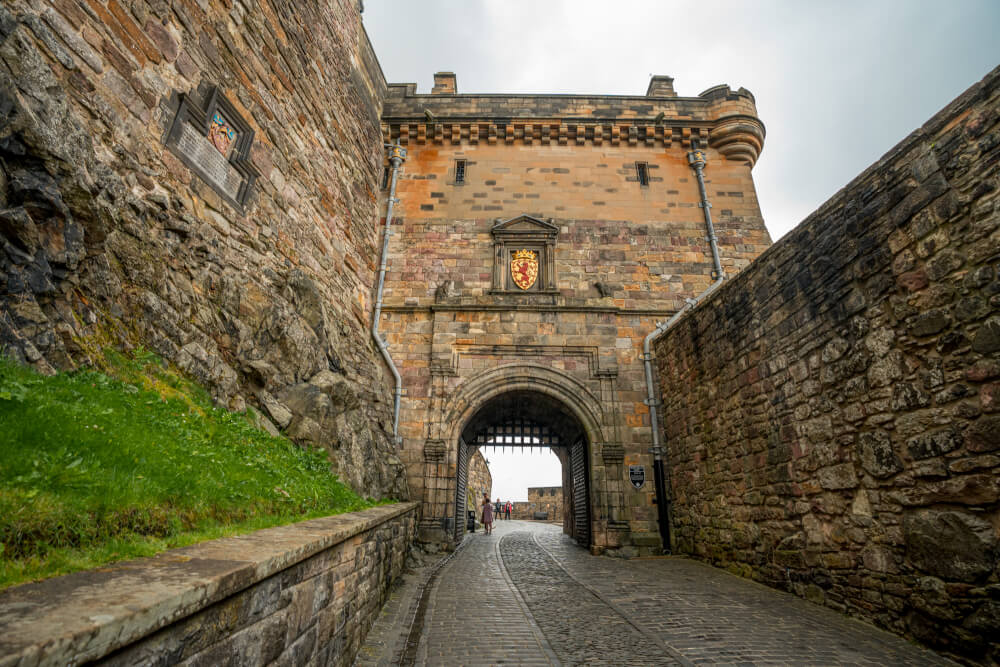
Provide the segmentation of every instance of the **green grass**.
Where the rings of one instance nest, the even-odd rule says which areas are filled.
[[[373,506],[335,478],[324,452],[307,450],[253,427],[248,416],[215,408],[204,390],[166,367],[155,355],[141,353],[130,359],[109,351],[100,361],[103,372],[84,370],[47,377],[0,357],[0,588],[119,560],[150,555],[169,548],[284,523]]]

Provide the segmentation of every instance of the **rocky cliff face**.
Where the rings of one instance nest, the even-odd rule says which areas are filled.
[[[5,353],[47,372],[77,366],[102,345],[151,348],[205,384],[219,403],[233,409],[258,408],[265,426],[282,428],[300,444],[327,448],[337,473],[362,494],[407,497],[403,472],[391,434],[391,381],[369,339],[370,300],[378,249],[377,179],[382,167],[378,114],[385,85],[352,2],[264,2],[250,11],[241,3],[55,0],[48,2],[9,2],[0,7],[0,343]],[[202,101],[215,86],[255,132],[249,160],[260,176],[245,210],[229,204],[164,145],[182,95]]]

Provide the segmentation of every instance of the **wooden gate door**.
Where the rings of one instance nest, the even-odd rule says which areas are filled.
[[[574,444],[570,449],[570,462],[573,490],[574,529],[576,541],[582,546],[589,548],[590,544],[590,525],[587,450],[586,443],[581,440]]]
[[[456,511],[454,531],[455,529],[455,543],[461,542],[465,534],[467,518],[466,507],[468,476],[468,468],[469,448],[464,442],[460,442],[458,453],[458,468],[455,509]]]

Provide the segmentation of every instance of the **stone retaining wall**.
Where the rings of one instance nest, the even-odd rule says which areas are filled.
[[[967,660],[1000,660],[1000,588],[997,559],[1000,518],[1000,206],[997,165],[1000,158],[1000,68],[913,133],[698,308],[659,342],[656,353],[669,455],[675,549],[865,619]]]
[[[352,661],[387,596],[391,584],[401,572],[416,530],[417,503],[403,503],[263,530],[245,536],[216,540],[154,556],[13,588],[0,593],[0,667],[95,663],[108,665],[229,664],[347,665]]]
[[[255,407],[267,429],[281,428],[299,444],[326,448],[338,474],[362,495],[407,498],[403,467],[392,437],[392,379],[370,340],[371,299],[380,249],[377,193],[383,154],[379,117],[386,85],[361,24],[357,0],[268,0],[259,3],[138,0],[11,0],[0,5],[0,351],[46,372],[88,363],[101,346],[150,348],[183,369],[208,389],[219,404],[234,410]],[[233,204],[198,169],[225,170],[226,160],[206,138],[207,127],[177,119],[179,110],[205,107],[216,93],[246,125],[237,136],[254,138],[242,165],[258,175],[244,208]],[[186,161],[168,137],[181,126],[200,158]]]

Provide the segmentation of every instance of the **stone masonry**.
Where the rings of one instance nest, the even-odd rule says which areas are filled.
[[[898,145],[663,337],[656,350],[672,487],[675,549],[870,621],[968,661],[995,663],[1000,659],[1000,319],[1000,72],[998,68]]]
[[[0,593],[0,667],[32,665],[266,665],[350,665],[405,564],[416,529],[418,505],[403,503],[268,529],[165,552],[153,558],[116,563],[94,570],[11,588]]]
[[[391,383],[368,335],[378,254],[377,193],[382,157],[379,117],[386,86],[353,0],[266,0],[260,3],[139,0],[9,0],[0,11],[0,351],[47,372],[87,363],[102,345],[152,349],[199,380],[223,407],[256,409],[267,429],[281,428],[299,444],[327,448],[335,471],[363,495],[407,497],[404,470],[392,437]],[[217,90],[253,133],[248,170],[257,176],[245,208],[231,205],[164,144],[182,100],[198,108]]]
[[[710,257],[696,181],[685,156],[696,140],[709,155],[707,174],[725,270],[734,275],[769,246],[750,174],[765,135],[749,91],[719,85],[695,97],[677,97],[669,77],[655,77],[646,96],[472,95],[459,93],[454,73],[438,73],[434,94],[417,94],[414,84],[389,85],[383,112],[383,137],[409,151],[398,180],[382,324],[405,386],[400,431],[412,498],[423,501],[422,537],[447,542],[455,506],[461,432],[485,405],[511,391],[552,399],[577,421],[586,439],[590,544],[594,549],[660,549],[652,484],[637,492],[625,481],[627,464],[652,464],[641,354],[642,337],[712,282]],[[526,290],[510,281],[512,253],[528,249],[538,262],[539,278]]]
[[[478,451],[470,459],[468,466],[467,499],[466,508],[475,512],[478,521],[481,516],[480,509],[483,493],[492,498],[492,476],[482,452]]]
[[[562,522],[564,518],[563,489],[560,485],[555,487],[528,487],[528,501],[513,503],[512,518],[522,520],[535,520],[535,512],[547,513],[546,521],[555,521]]]

